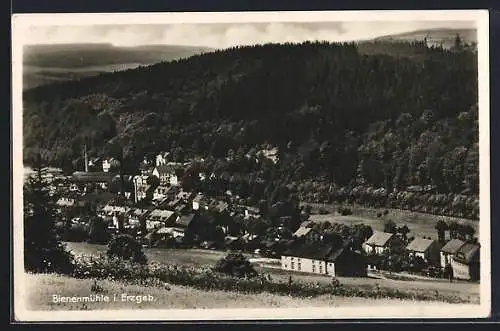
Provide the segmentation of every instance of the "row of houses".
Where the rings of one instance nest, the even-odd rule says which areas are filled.
[[[444,269],[447,265],[451,265],[454,277],[459,279],[474,280],[479,279],[479,259],[480,245],[475,243],[468,243],[458,239],[453,239],[449,241],[443,246],[438,243],[438,241],[430,239],[417,237],[407,244],[406,249],[410,256],[420,257],[425,261],[434,265],[438,265]],[[388,251],[393,244],[398,238],[394,233],[376,232],[363,244],[364,251],[369,255],[380,255]]]

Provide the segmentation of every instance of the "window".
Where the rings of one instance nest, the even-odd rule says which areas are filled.
[[[298,266],[297,270],[300,271],[301,271],[301,264],[302,263],[298,262]]]
[[[313,263],[312,268],[312,272],[315,273],[315,271],[316,273],[315,268],[316,267]]]
[[[319,273],[320,273],[324,272],[322,270],[322,266],[320,263],[319,268]]]
[[[293,271],[294,267],[294,263],[292,260],[291,264],[291,268]]]

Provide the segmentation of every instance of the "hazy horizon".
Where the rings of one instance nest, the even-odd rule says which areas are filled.
[[[71,26],[41,26],[28,28],[23,35],[24,45],[35,45],[94,44],[108,44],[119,47],[150,46],[157,46],[164,45],[202,47],[217,49],[243,45],[251,45],[268,43],[287,42],[322,41],[341,42],[364,40],[390,35],[406,33],[422,30],[441,29],[476,29],[474,21],[408,21],[404,22],[390,21],[367,21],[365,22],[313,22],[299,23],[293,22],[255,23],[211,23],[151,24]]]

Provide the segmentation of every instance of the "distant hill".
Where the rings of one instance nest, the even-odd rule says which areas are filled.
[[[443,48],[450,49],[454,44],[457,33],[465,44],[475,44],[477,41],[477,30],[473,29],[428,29],[426,30],[421,30],[398,34],[380,37],[373,39],[376,41],[423,41],[427,38],[428,43],[432,45],[442,45]]]
[[[169,61],[184,58],[211,50],[207,48],[170,45],[154,45],[131,47],[119,47],[108,44],[95,43],[95,44],[28,45],[23,48],[23,87],[26,89],[59,81],[73,80],[96,75],[102,73],[130,69],[163,61]]]
[[[429,48],[435,48],[447,51],[453,50],[456,40],[456,35],[460,36],[462,47],[472,51],[476,51],[477,34],[475,29],[429,29],[427,30],[421,30],[398,34],[384,36],[369,40],[364,40],[357,42],[359,52],[366,55],[387,55],[395,57],[405,57],[417,61],[424,61],[429,59]]]

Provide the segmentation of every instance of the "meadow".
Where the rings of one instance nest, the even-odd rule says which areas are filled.
[[[119,299],[121,294],[146,296],[150,295],[154,297],[154,301],[138,303],[118,300],[109,302],[65,303],[52,303],[52,294],[58,294],[66,296],[88,296],[92,294],[91,288],[94,283],[93,279],[77,279],[65,276],[49,274],[26,274],[27,293],[26,297],[29,310],[90,310],[113,309],[174,309],[178,308],[189,309],[230,308],[260,308],[264,307],[277,308],[334,307],[384,305],[414,305],[421,304],[421,302],[409,300],[360,298],[325,295],[313,298],[295,298],[287,296],[266,293],[252,294],[242,294],[234,292],[216,291],[203,291],[184,286],[168,285],[162,288],[141,286],[106,280],[99,281],[99,285],[107,296],[112,297],[116,294]],[[451,305],[453,304],[426,302],[426,305]]]
[[[343,286],[360,288],[368,290],[378,286],[383,289],[399,289],[411,293],[415,293],[431,295],[438,293],[443,296],[450,297],[457,297],[463,300],[475,303],[479,302],[479,284],[475,283],[457,281],[450,283],[445,279],[427,280],[412,280],[392,279],[385,277],[372,276],[370,277],[339,277],[337,278]],[[218,260],[227,254],[223,251],[196,249],[174,249],[146,248],[144,251],[149,261],[167,265],[180,265],[188,267],[213,267]],[[250,255],[247,255],[253,263],[257,271],[271,277],[276,281],[287,281],[291,275],[294,280],[312,283],[328,284],[331,283],[331,277],[320,275],[300,273],[282,270],[277,264],[278,260],[270,262],[266,261],[262,263]],[[67,243],[67,247],[76,255],[95,256],[106,253],[106,245],[99,245],[83,243]]]
[[[437,233],[435,226],[439,220],[449,222],[454,221],[459,223],[472,225],[476,231],[476,236],[479,237],[479,222],[463,218],[449,217],[445,216],[428,214],[396,209],[387,209],[388,215],[383,215],[384,209],[369,208],[352,205],[348,205],[354,214],[345,216],[340,215],[336,210],[337,205],[329,204],[310,204],[313,208],[313,213],[309,219],[314,222],[322,222],[339,223],[347,225],[352,225],[362,223],[371,226],[374,231],[384,231],[384,222],[389,219],[394,221],[398,226],[407,225],[410,230],[409,236],[421,237],[423,236],[437,239]],[[321,208],[328,211],[330,213],[321,215],[318,211]],[[376,216],[381,213],[381,217]]]

